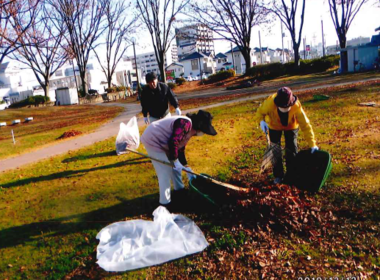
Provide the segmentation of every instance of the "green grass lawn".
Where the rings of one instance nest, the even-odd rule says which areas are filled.
[[[380,103],[380,84],[374,83],[364,86],[343,88],[327,93],[332,97],[326,101],[314,102],[311,92],[299,96],[314,127],[318,145],[333,154],[333,171],[324,189],[313,198],[325,211],[331,211],[337,219],[334,223],[336,227],[320,240],[312,241],[298,234],[288,235],[254,230],[244,223],[231,226],[222,219],[215,220],[212,214],[202,215],[190,205],[199,205],[200,201],[189,198],[190,208],[183,212],[200,226],[210,244],[203,253],[160,266],[127,273],[106,273],[95,265],[96,246],[99,242],[94,238],[100,229],[113,222],[133,218],[152,219],[151,214],[158,204],[158,191],[157,178],[150,162],[144,158],[131,154],[116,157],[113,138],[80,150],[13,171],[2,173],[0,180],[0,271],[3,279],[221,279],[259,279],[286,267],[294,271],[296,276],[343,276],[349,273],[363,273],[374,279],[380,265],[379,207],[380,195],[380,125],[379,108],[357,106],[358,102],[374,101]],[[265,180],[257,175],[265,146],[265,139],[252,119],[258,103],[249,102],[242,104],[216,108],[211,110],[218,135],[214,137],[206,136],[192,139],[186,148],[189,165],[196,171],[216,176],[223,180],[244,183],[250,181]],[[278,274],[276,279],[298,279],[288,274]],[[299,144],[301,148],[307,148],[301,132]],[[266,272],[263,257],[271,270]],[[145,152],[142,145],[139,150]]]
[[[8,109],[0,112],[0,122],[6,122],[8,126],[0,128],[0,158],[4,158],[14,156],[40,147],[49,144],[57,142],[59,137],[66,131],[75,130],[84,133],[91,132],[101,125],[113,118],[123,110],[119,107],[114,107],[92,106],[82,105],[80,106],[64,106],[52,107],[13,109]],[[15,125],[11,125],[14,119],[20,119],[21,124]],[[23,121],[28,117],[33,117],[34,121],[27,123]],[[16,142],[14,146],[11,133],[12,129],[14,133]]]

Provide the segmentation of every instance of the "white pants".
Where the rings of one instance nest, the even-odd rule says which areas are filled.
[[[151,116],[149,116],[149,122],[151,123],[160,119],[156,118],[155,118]],[[171,113],[170,112],[163,118],[171,117]]]
[[[158,179],[159,183],[160,197],[159,202],[162,204],[167,204],[171,202],[171,181],[173,182],[174,190],[180,190],[184,188],[184,185],[182,181],[182,176],[181,172],[176,171],[170,166],[160,163],[156,161],[152,160],[153,165],[155,169]],[[149,156],[156,158],[163,161],[170,162],[165,152],[158,152],[149,147],[145,146]]]

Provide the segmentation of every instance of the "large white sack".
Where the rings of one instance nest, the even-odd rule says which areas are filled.
[[[170,214],[165,207],[159,206],[153,213],[154,221],[134,220],[114,223],[102,229],[98,234],[96,238],[100,240],[97,250],[97,262],[105,271],[127,271],[160,264],[192,254],[203,251],[208,245],[208,244],[203,234],[196,224],[190,219],[181,215]]]
[[[123,154],[127,153],[126,148],[137,150],[140,144],[140,139],[139,130],[136,117],[132,117],[129,121],[126,126],[124,123],[120,123],[120,129],[116,139],[116,151],[117,155]]]

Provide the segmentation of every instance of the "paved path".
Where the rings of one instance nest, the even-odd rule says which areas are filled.
[[[25,165],[29,164],[58,155],[62,154],[88,146],[100,141],[116,136],[119,130],[120,122],[126,122],[132,117],[141,112],[141,106],[137,103],[131,103],[127,104],[119,103],[101,103],[100,106],[121,106],[125,108],[124,112],[92,133],[69,140],[61,142],[57,144],[53,144],[47,147],[11,158],[2,160],[0,160],[0,172],[15,169]],[[229,91],[222,89],[204,91],[200,92],[186,93],[178,95],[178,99],[183,100],[193,98],[205,98],[213,96],[224,96],[224,95],[240,93],[242,94],[247,93],[257,92],[258,94],[255,95],[204,106],[183,111],[183,114],[201,109],[206,109],[230,104],[239,102],[243,102],[253,100],[258,100],[266,97],[270,94],[268,92],[274,91],[277,87],[267,87],[265,88],[259,87]],[[306,88],[298,90],[294,90],[294,92],[315,89],[327,88],[335,86],[348,85],[359,81],[353,81],[324,86],[318,86]],[[144,125],[142,118],[138,119],[139,127]],[[362,80],[363,82],[367,81],[380,80],[375,78]],[[263,91],[268,93],[260,94],[259,93]]]

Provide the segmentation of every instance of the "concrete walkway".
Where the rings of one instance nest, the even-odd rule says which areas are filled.
[[[100,106],[121,106],[126,109],[118,116],[111,121],[105,124],[92,133],[69,140],[61,142],[57,144],[53,144],[47,147],[11,158],[0,160],[0,172],[2,172],[18,168],[25,165],[34,163],[39,161],[45,159],[79,149],[107,139],[116,136],[119,130],[120,122],[128,122],[130,118],[141,112],[141,108],[140,104],[136,103],[125,104],[121,103],[101,103]],[[269,93],[261,94],[259,92],[275,90],[271,88],[264,88],[257,87],[255,88],[243,89],[241,90],[227,91],[223,89],[219,90],[194,93],[190,93],[178,95],[178,99],[181,100],[192,98],[206,98],[212,96],[221,96],[229,94],[242,93],[242,94],[255,92],[259,93],[252,96],[240,98],[232,100],[182,111],[184,114],[202,109],[207,109],[235,103],[244,102],[254,100],[259,100],[270,95]],[[358,81],[354,81],[325,86],[318,86],[294,90],[294,92],[316,89],[327,88],[335,86],[339,86],[348,85],[354,83],[358,83]],[[145,125],[142,118],[138,119],[139,126]],[[380,79],[367,79],[362,82],[369,81],[378,80]]]

